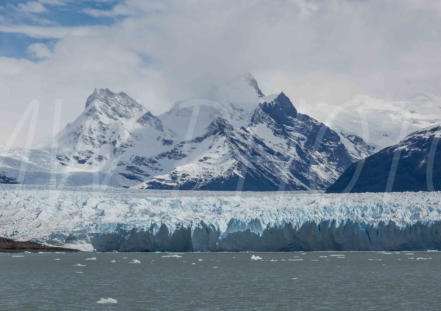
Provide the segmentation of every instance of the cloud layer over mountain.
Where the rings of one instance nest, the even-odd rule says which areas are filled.
[[[1,56],[14,44],[20,41],[19,55],[12,53],[0,58],[0,86],[2,118],[0,124],[0,139],[4,145],[13,135],[27,108],[36,111],[37,140],[57,132],[52,123],[65,124],[84,108],[76,105],[96,87],[106,87],[127,92],[154,113],[161,113],[170,108],[174,102],[185,98],[223,96],[218,87],[239,73],[251,71],[261,83],[263,91],[269,93],[285,90],[300,108],[327,102],[331,110],[359,93],[379,97],[406,98],[418,92],[440,94],[441,7],[433,1],[407,1],[291,0],[260,1],[243,0],[227,3],[223,1],[181,1],[177,0],[157,1],[100,1],[91,6],[90,1],[52,0],[33,1],[7,1],[0,8]],[[21,145],[26,143],[24,128],[10,144]],[[72,19],[74,9],[82,18]]]

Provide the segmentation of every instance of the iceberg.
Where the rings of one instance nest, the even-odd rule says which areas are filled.
[[[155,251],[174,252],[197,251],[301,251],[324,250],[441,250],[441,192],[370,193],[328,194],[317,192],[222,192],[125,190],[107,187],[60,189],[14,185],[5,185],[0,188],[0,236],[23,240],[33,240],[50,245],[76,247],[83,250],[110,251]]]

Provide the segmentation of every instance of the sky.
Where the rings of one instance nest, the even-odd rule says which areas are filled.
[[[212,0],[94,0],[0,0],[0,146],[27,146],[51,136],[82,112],[87,97],[96,88],[107,87],[114,91],[124,91],[156,114],[166,111],[178,100],[195,97],[206,97],[214,86],[238,74],[249,72],[255,76],[262,90],[268,94],[284,91],[300,109],[311,110],[324,102],[330,110],[360,94],[387,99],[406,99],[421,93],[441,96],[441,2],[428,0]]]

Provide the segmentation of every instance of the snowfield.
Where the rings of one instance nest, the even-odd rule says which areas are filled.
[[[254,250],[339,249],[388,249],[413,248],[427,247],[412,234],[420,233],[430,248],[437,249],[441,244],[441,235],[435,230],[441,222],[441,192],[431,192],[375,194],[336,194],[289,192],[249,192],[143,191],[108,188],[61,190],[15,185],[5,185],[0,188],[0,236],[23,240],[34,240],[46,243],[80,248],[84,250],[149,250],[180,251],[193,250]],[[422,229],[415,233],[417,226]]]

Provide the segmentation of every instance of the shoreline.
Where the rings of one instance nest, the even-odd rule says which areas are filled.
[[[40,252],[80,252],[79,250],[67,248],[59,247],[54,247],[45,245],[30,241],[15,241],[11,239],[0,237],[0,253],[12,253],[31,252],[35,253]]]

